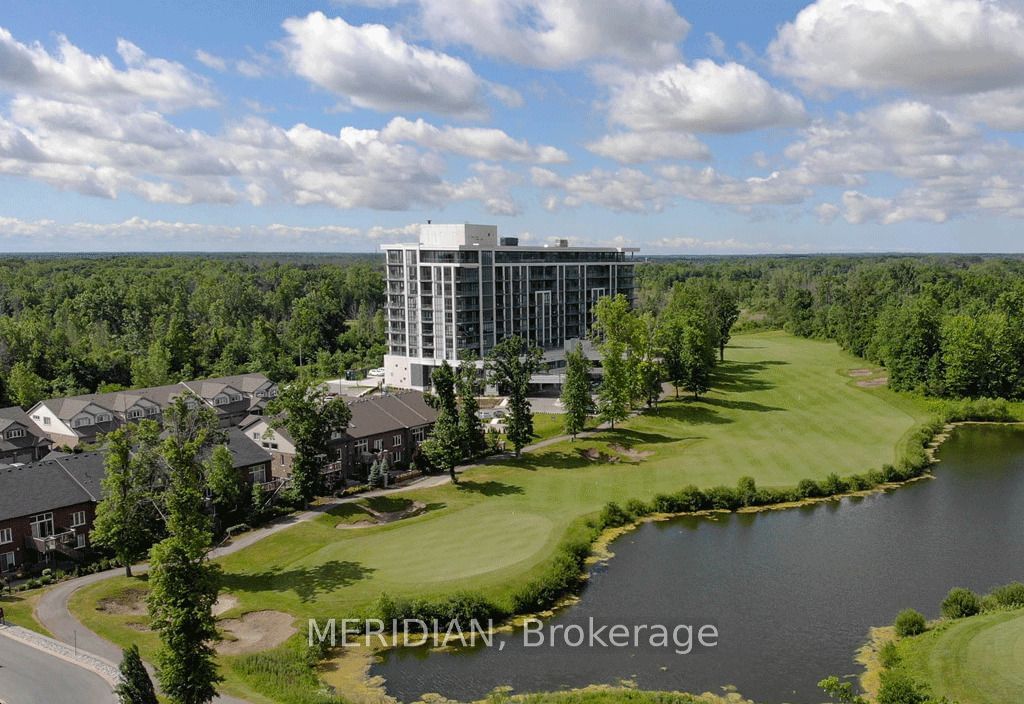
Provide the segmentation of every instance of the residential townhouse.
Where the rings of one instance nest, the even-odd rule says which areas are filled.
[[[52,442],[36,425],[21,407],[0,408],[0,464],[23,464],[39,460],[49,453]]]
[[[96,442],[101,435],[129,422],[147,419],[160,421],[163,411],[179,397],[185,395],[193,396],[189,403],[203,403],[214,410],[222,428],[235,426],[250,414],[261,413],[267,401],[276,396],[277,386],[262,374],[244,374],[233,376],[183,382],[164,386],[50,399],[35,404],[27,413],[30,418],[54,445],[72,448]]]
[[[368,397],[347,402],[352,415],[348,428],[336,430],[330,442],[331,456],[325,459],[325,473],[347,478],[363,479],[367,476],[368,468],[377,458],[386,457],[391,466],[406,466],[412,459],[414,451],[427,436],[437,417],[437,411],[427,404],[423,393],[416,391],[404,391],[399,393]],[[272,428],[273,418],[255,416],[245,420],[239,427],[248,437],[271,453],[274,478],[287,477],[290,473],[295,454],[295,444],[285,428]]]
[[[80,560],[89,545],[88,533],[92,528],[97,504],[101,498],[106,452],[101,450],[81,453],[53,453],[41,461],[16,467],[0,465],[0,572],[10,572],[39,562],[52,555],[65,559]],[[270,454],[236,428],[229,428],[225,435],[225,443],[232,455],[234,467],[250,485],[270,481]]]

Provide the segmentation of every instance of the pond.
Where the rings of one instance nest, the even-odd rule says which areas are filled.
[[[1010,427],[974,425],[958,429],[940,450],[935,480],[923,480],[894,491],[782,511],[725,515],[712,519],[684,518],[646,524],[613,542],[614,559],[596,568],[579,602],[544,624],[628,624],[714,624],[719,632],[718,645],[681,655],[662,647],[617,648],[525,647],[521,632],[497,637],[493,646],[438,652],[410,648],[388,652],[370,674],[384,676],[389,694],[409,702],[430,691],[462,700],[478,699],[497,686],[508,685],[520,692],[563,689],[630,679],[643,689],[720,692],[730,684],[746,697],[768,704],[821,702],[816,682],[826,675],[859,673],[853,658],[871,626],[889,624],[900,609],[913,606],[932,618],[950,587],[965,586],[981,592],[1024,576],[1024,431]]]

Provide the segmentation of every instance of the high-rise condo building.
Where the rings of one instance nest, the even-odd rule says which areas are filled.
[[[482,360],[499,340],[518,334],[545,351],[544,359],[556,368],[563,364],[566,347],[585,337],[592,322],[592,307],[601,296],[622,294],[634,300],[634,248],[592,247],[570,247],[566,239],[549,246],[520,246],[516,237],[498,237],[496,225],[429,224],[422,226],[418,243],[385,245],[387,277],[388,353],[385,357],[385,380],[388,385],[422,390],[430,387],[430,370],[446,359],[454,364],[470,355]]]

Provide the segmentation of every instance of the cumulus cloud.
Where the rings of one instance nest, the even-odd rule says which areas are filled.
[[[117,50],[124,68],[118,68],[107,56],[95,56],[82,51],[63,36],[59,36],[56,54],[51,54],[39,42],[28,45],[18,42],[7,29],[0,27],[0,88],[12,92],[27,92],[83,102],[122,105],[151,104],[167,110],[199,106],[206,107],[214,105],[216,101],[206,82],[178,63],[147,56],[139,47],[124,39],[118,39]]]
[[[685,132],[650,132],[646,133],[624,132],[604,136],[596,141],[586,145],[588,151],[613,159],[622,163],[637,163],[669,159],[706,160],[711,158],[710,149],[693,135]]]
[[[786,148],[784,155],[794,163],[790,170],[801,183],[838,185],[846,188],[841,202],[843,218],[852,224],[871,223],[891,224],[911,220],[940,223],[954,217],[985,212],[1018,217],[1023,216],[1024,194],[1024,151],[1006,143],[990,140],[957,114],[915,101],[899,101],[810,126],[798,141]],[[869,195],[865,191],[875,177],[887,179],[886,188],[894,176],[902,185],[894,193]],[[819,205],[817,216],[826,221],[838,215],[838,204]]]
[[[544,145],[534,147],[524,140],[516,140],[502,130],[490,128],[467,128],[446,126],[438,127],[419,119],[412,121],[402,117],[396,117],[381,131],[381,139],[390,142],[413,142],[425,147],[463,155],[478,159],[524,161],[547,164],[568,162],[568,155],[560,149]]]
[[[0,172],[39,180],[60,188],[111,199],[128,192],[150,201],[183,204],[200,202],[320,204],[338,208],[406,209],[418,205],[441,205],[459,200],[478,199],[494,211],[512,211],[505,189],[511,180],[477,173],[460,183],[445,180],[445,161],[434,151],[383,139],[379,131],[346,127],[333,134],[300,123],[286,129],[252,116],[217,134],[177,128],[158,113],[141,110],[116,114],[99,108],[23,96],[13,100],[10,119],[0,117]]]
[[[282,41],[289,63],[297,74],[359,107],[383,111],[419,110],[477,118],[487,113],[484,96],[489,90],[488,84],[463,60],[450,55],[408,43],[395,31],[379,24],[351,25],[341,18],[329,18],[321,12],[313,12],[305,17],[288,19],[282,24],[288,36]],[[498,98],[509,99],[509,92],[498,91]]]
[[[792,22],[783,25],[767,51],[774,70],[792,78],[808,89],[900,89],[937,94],[973,93],[1024,84],[1024,20],[1018,3],[987,0],[818,0],[801,11]]]
[[[491,2],[463,2],[459,0],[421,0],[418,24],[429,37],[438,41],[469,46],[481,54],[521,64],[551,69],[565,68],[596,58],[614,59],[637,64],[661,64],[674,60],[678,55],[678,44],[688,33],[689,23],[679,15],[668,0],[636,0],[626,3],[616,0],[495,0]]]
[[[804,107],[799,99],[773,87],[754,71],[734,62],[719,64],[709,60],[701,60],[690,66],[679,63],[657,71],[637,74],[605,70],[598,74],[599,79],[609,84],[610,98],[608,109],[610,122],[639,131],[681,131],[703,133],[732,133],[769,127],[798,125],[805,121]]]

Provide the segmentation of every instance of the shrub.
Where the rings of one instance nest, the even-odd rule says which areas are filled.
[[[615,502],[609,502],[602,510],[599,520],[599,525],[602,529],[627,525],[633,521],[633,516],[619,505]]]
[[[825,495],[834,496],[846,492],[848,488],[847,482],[841,478],[834,472],[829,474],[821,484],[821,488]]]
[[[998,605],[1003,608],[1019,608],[1024,607],[1024,584],[1018,582],[1015,582],[993,589],[990,595]]]
[[[718,510],[734,510],[742,506],[742,498],[737,490],[730,487],[722,486],[716,486],[707,490],[705,496],[710,508]]]
[[[798,484],[796,488],[796,495],[801,499],[814,498],[821,497],[823,494],[821,487],[814,480],[808,479],[802,479]]]
[[[955,619],[971,616],[979,613],[981,606],[979,598],[973,591],[963,588],[954,588],[949,592],[947,596],[943,601],[941,607],[941,612],[946,618]]]
[[[925,704],[929,696],[907,675],[895,670],[886,670],[881,673],[881,685],[877,699],[878,704]]]
[[[743,476],[738,480],[737,487],[737,491],[740,501],[743,506],[751,506],[759,503],[759,494],[756,486],[756,482],[754,478],[749,476]]]
[[[625,510],[629,513],[636,517],[646,516],[652,512],[652,508],[648,504],[636,499],[631,499],[626,503]]]
[[[926,630],[926,624],[925,617],[919,612],[913,609],[905,609],[899,613],[895,620],[894,624],[897,635],[901,637],[905,637],[918,635],[922,633]]]
[[[894,642],[889,641],[882,646],[879,652],[879,659],[883,668],[890,669],[898,665],[900,661],[898,649]]]

